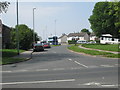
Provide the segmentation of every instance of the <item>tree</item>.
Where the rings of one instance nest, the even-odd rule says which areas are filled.
[[[16,24],[16,27],[12,29],[11,34],[11,48],[15,48],[16,46],[17,39],[15,38],[17,38],[16,33],[16,29],[18,26],[19,36],[19,41],[20,49],[28,50],[28,49],[32,48],[33,40],[33,30],[32,30],[27,26],[23,24],[17,26]],[[39,40],[37,33],[35,33],[35,40]]]
[[[110,34],[116,37],[118,37],[118,33],[120,30],[120,14],[119,16],[120,12],[120,2],[99,2],[97,3],[96,3],[93,10],[93,14],[90,16],[89,20],[91,24],[91,28],[93,31],[98,37],[102,35],[103,34]]]
[[[11,3],[4,1],[6,2],[0,2],[0,13],[1,13],[5,12],[6,14],[9,4]]]
[[[90,33],[88,29],[85,28],[81,30],[81,32],[85,32],[89,34],[90,36]]]

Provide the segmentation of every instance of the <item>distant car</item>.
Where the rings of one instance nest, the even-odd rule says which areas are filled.
[[[85,40],[78,40],[77,43],[80,44],[87,44],[87,41]]]
[[[34,53],[36,51],[44,51],[44,47],[41,43],[36,43],[38,44],[35,44],[33,49]]]
[[[96,44],[96,41],[91,41],[89,42],[87,43],[89,44]]]
[[[51,47],[50,43],[43,43],[44,48],[51,48]]]

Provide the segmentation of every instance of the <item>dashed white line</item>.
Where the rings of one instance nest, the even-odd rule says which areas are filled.
[[[72,59],[67,59],[70,61],[72,61]]]
[[[87,68],[89,67],[76,61],[73,61],[76,63],[86,68]]]
[[[35,71],[48,71],[48,69],[38,69]]]
[[[106,67],[113,67],[115,66],[109,65],[101,65],[99,66]]]
[[[52,69],[55,70],[65,70],[65,68],[54,68],[56,69]]]
[[[0,85],[6,85],[19,84],[33,84],[44,83],[48,83],[61,82],[66,82],[75,81],[75,79],[68,79],[64,80],[56,80],[44,81],[35,81],[23,82],[16,82],[4,83],[0,83]]]

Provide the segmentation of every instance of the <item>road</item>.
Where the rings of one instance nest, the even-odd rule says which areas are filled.
[[[33,54],[33,58],[30,60],[25,62],[17,63],[15,66],[14,64],[8,65],[4,65],[2,68],[2,76],[3,82],[1,83],[4,89],[5,88],[117,88],[118,86],[118,59],[112,59],[100,57],[87,56],[82,54],[78,54],[67,50],[67,45],[65,45],[61,46],[53,47],[42,52],[34,52]]]

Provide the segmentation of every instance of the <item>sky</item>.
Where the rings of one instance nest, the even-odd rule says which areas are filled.
[[[75,0],[74,2],[70,1],[62,2],[54,2],[50,1],[42,2],[33,1],[35,2],[29,1],[23,2],[19,2],[19,24],[25,24],[32,29],[33,29],[33,8],[37,8],[34,11],[34,15],[35,21],[34,19],[35,27],[35,32],[39,33],[38,34],[38,36],[40,36],[44,39],[51,35],[55,35],[55,31],[58,37],[62,35],[64,33],[68,35],[70,33],[76,32],[80,32],[81,30],[85,28],[90,30],[91,32],[90,24],[88,18],[92,15],[92,11],[96,2],[93,2],[93,0],[84,2],[79,2]],[[7,13],[3,13],[0,17],[2,19],[2,23],[10,27],[15,27],[16,23],[16,3],[14,2],[10,2],[10,5],[8,9]],[[55,22],[56,20],[56,24]]]

